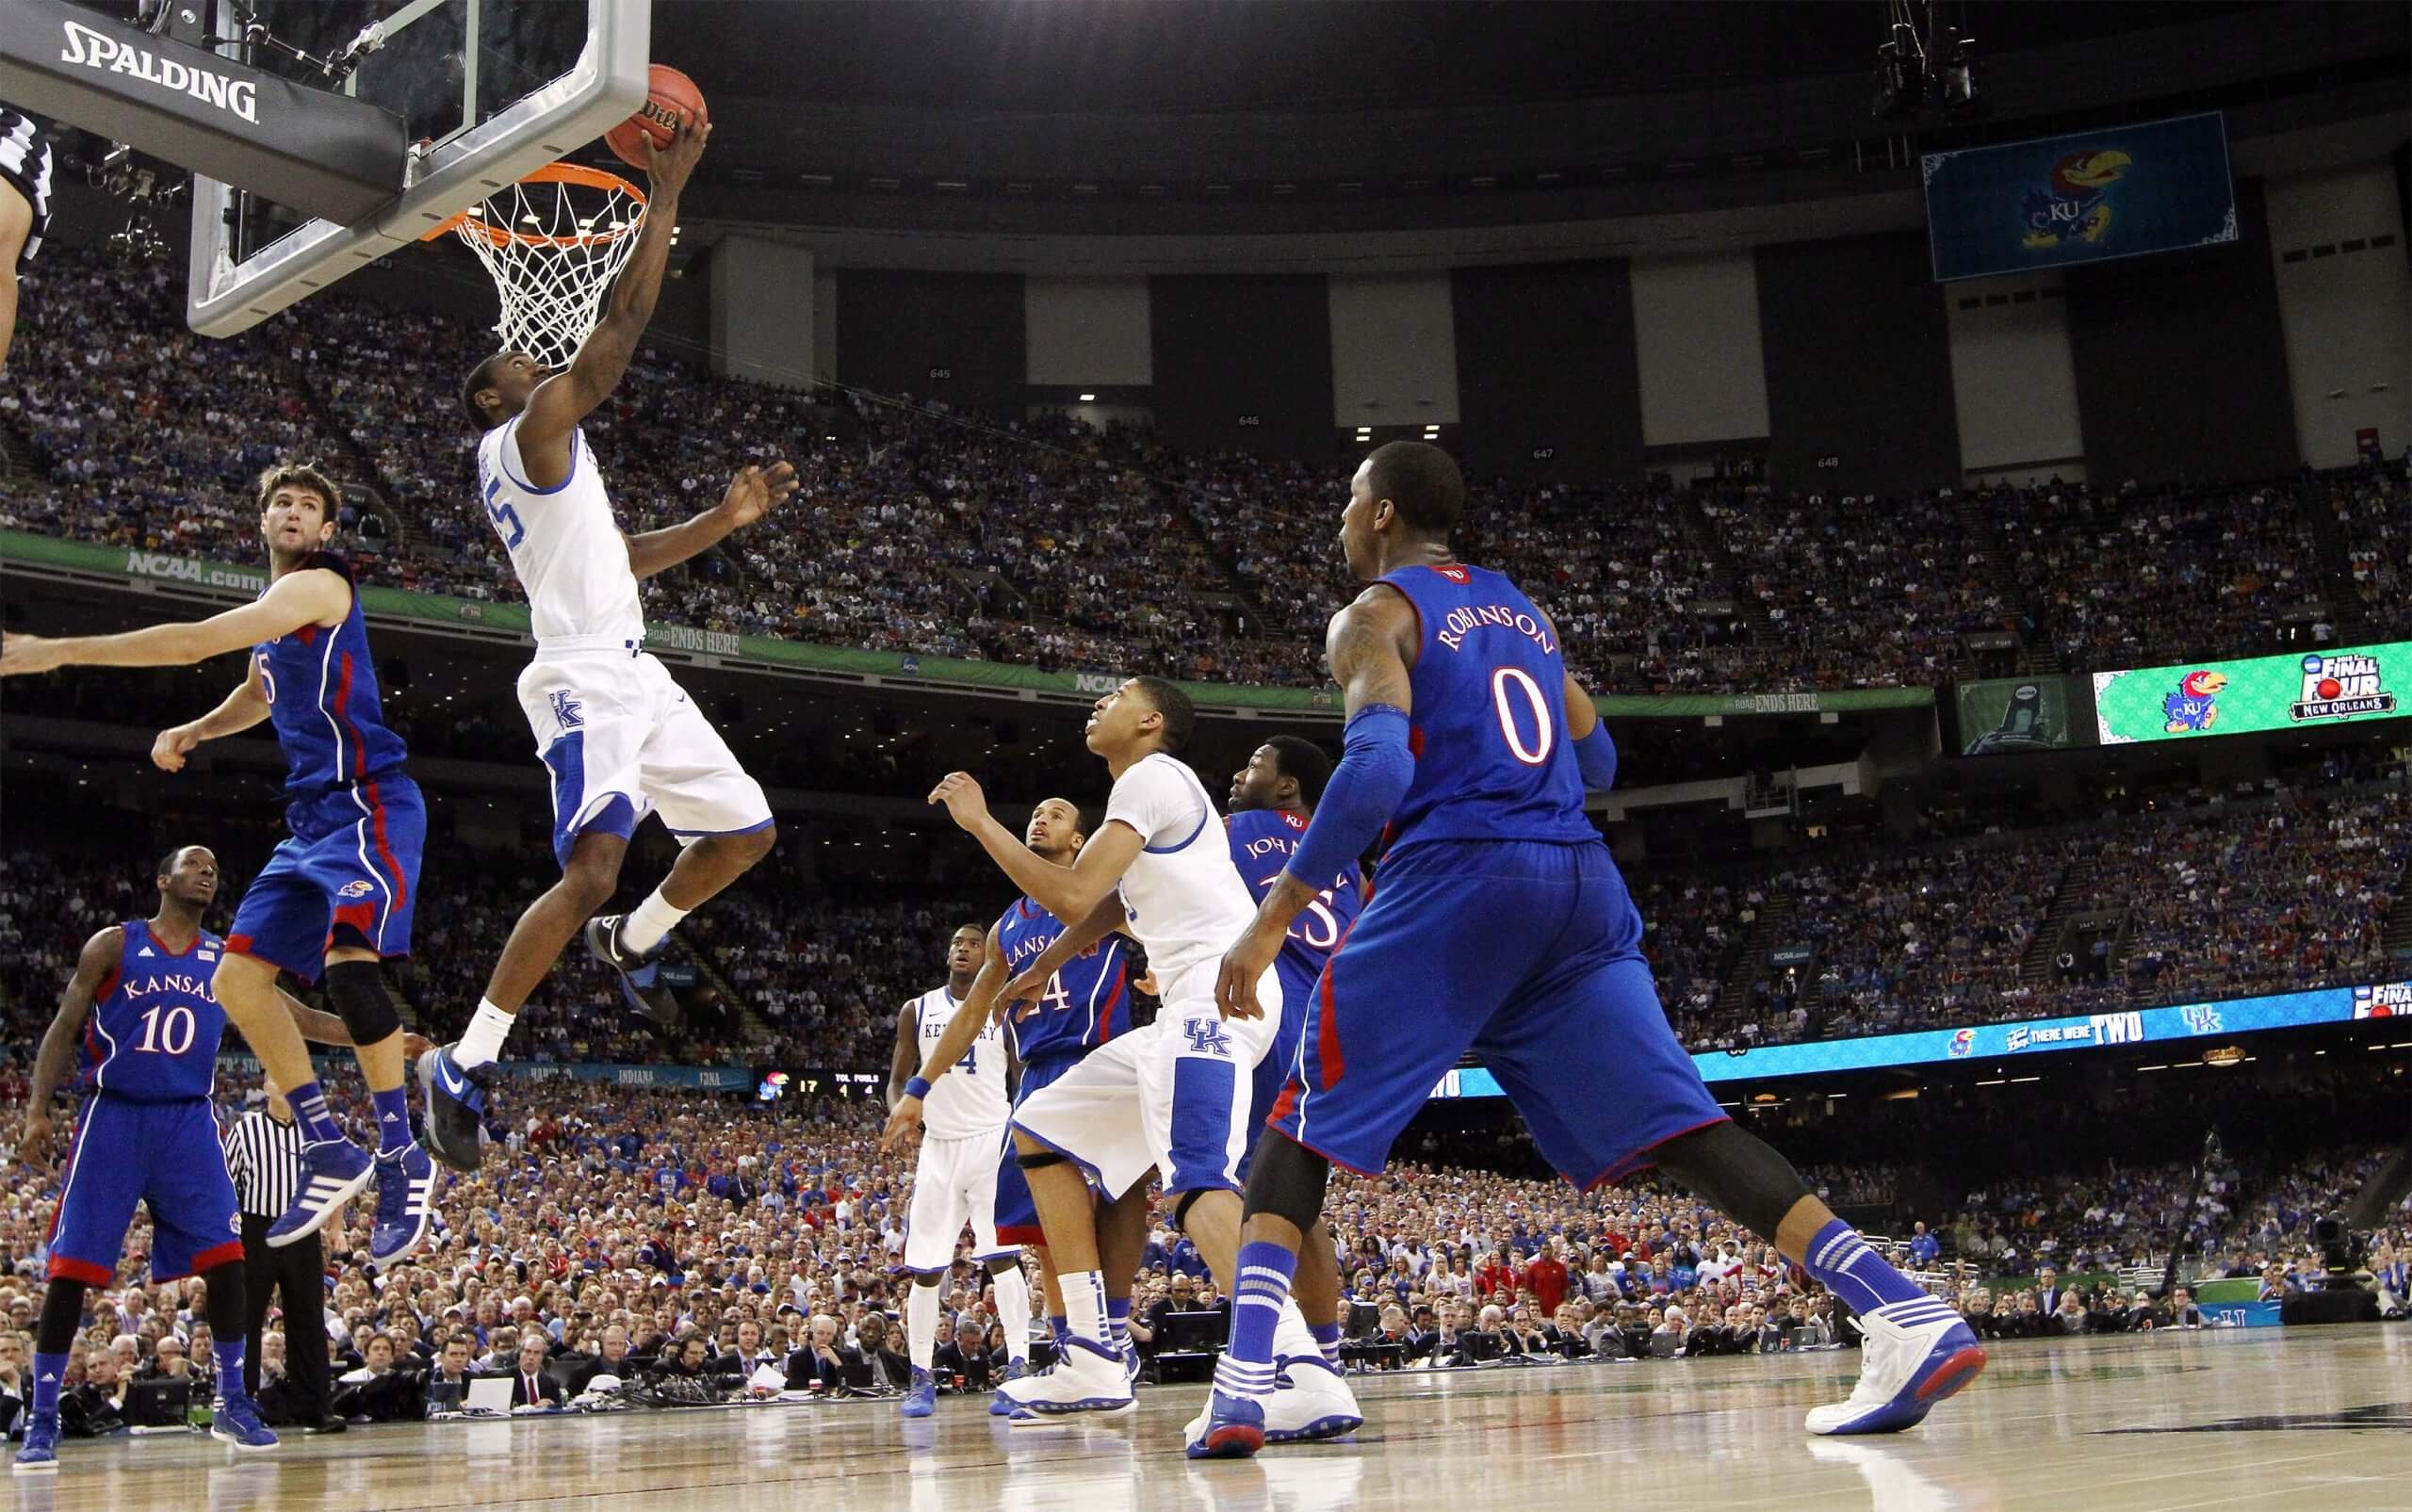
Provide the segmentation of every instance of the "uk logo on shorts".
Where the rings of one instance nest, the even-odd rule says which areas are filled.
[[[551,708],[558,723],[564,729],[582,727],[582,707],[573,690],[560,689],[550,692]]]
[[[338,896],[348,899],[353,899],[367,896],[374,890],[375,885],[367,880],[356,879],[344,885],[338,891]]]
[[[1191,1019],[1184,1026],[1191,1049],[1199,1053],[1212,1054],[1228,1058],[1231,1052],[1230,1042],[1219,1022],[1208,1019]]]

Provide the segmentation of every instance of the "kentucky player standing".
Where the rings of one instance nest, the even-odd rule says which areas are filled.
[[[292,1206],[269,1230],[269,1244],[282,1247],[318,1230],[334,1209],[378,1181],[371,1258],[382,1266],[402,1259],[424,1242],[432,1221],[432,1163],[412,1136],[404,1083],[404,1038],[398,1002],[379,963],[409,954],[426,812],[417,788],[403,772],[404,743],[385,723],[363,615],[349,565],[328,551],[343,499],[334,482],[310,465],[290,463],[267,469],[258,481],[259,531],[270,557],[270,584],[254,602],[198,623],[168,624],[114,635],[54,639],[9,635],[0,640],[0,676],[73,665],[188,666],[242,647],[253,651],[245,680],[212,712],[158,735],[151,757],[163,771],[180,772],[195,746],[271,721],[288,765],[285,820],[290,833],[246,892],[213,975],[214,995],[291,1103],[304,1134],[302,1179]],[[322,1096],[303,1038],[288,1016],[276,985],[280,968],[315,983],[323,966],[327,991],[352,1039],[375,1109],[380,1146],[374,1159],[347,1140]]]
[[[1320,1216],[1331,1162],[1372,1173],[1442,1077],[1469,1048],[1483,1055],[1554,1166],[1587,1187],[1654,1164],[1765,1237],[1860,1313],[1866,1334],[1863,1376],[1850,1401],[1808,1414],[1815,1434],[1883,1432],[1907,1427],[1981,1371],[1985,1356],[1957,1314],[1901,1276],[1815,1196],[1783,1157],[1724,1116],[1669,1028],[1640,950],[1640,921],[1605,846],[1584,814],[1584,792],[1612,784],[1616,753],[1589,696],[1568,673],[1554,624],[1502,575],[1458,561],[1449,544],[1465,498],[1458,464],[1437,447],[1403,441],[1377,447],[1355,473],[1339,536],[1350,573],[1372,586],[1332,618],[1327,650],[1348,709],[1345,754],[1293,860],[1224,960],[1215,994],[1224,1014],[1241,1022],[1259,1015],[1258,987],[1297,916],[1389,825],[1378,887],[1314,993],[1294,1075],[1258,1147],[1249,1180],[1231,1338],[1206,1413],[1188,1435],[1191,1457],[1251,1455],[1264,1443],[1275,1369],[1274,1325],[1305,1235]]]

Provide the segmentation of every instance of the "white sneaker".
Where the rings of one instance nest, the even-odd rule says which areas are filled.
[[[1922,1421],[1933,1405],[1964,1388],[1982,1371],[1987,1359],[1974,1333],[1948,1305],[1931,1296],[1882,1306],[1858,1319],[1864,1335],[1862,1374],[1850,1397],[1844,1403],[1815,1408],[1806,1415],[1806,1431],[1819,1435],[1888,1433],[1905,1429]]]
[[[1362,1424],[1363,1418],[1351,1390],[1319,1355],[1312,1358],[1283,1360],[1280,1368],[1290,1382],[1259,1400],[1263,1415],[1263,1439],[1267,1445],[1326,1439],[1351,1433]],[[1204,1432],[1208,1411],[1204,1406],[1184,1429],[1184,1442],[1196,1442]]]
[[[1007,1419],[1016,1425],[1043,1417],[1085,1412],[1116,1412],[1133,1406],[1134,1400],[1122,1356],[1110,1347],[1075,1337],[1069,1341],[1059,1362],[1046,1371],[1003,1385],[999,1390],[1016,1406]]]

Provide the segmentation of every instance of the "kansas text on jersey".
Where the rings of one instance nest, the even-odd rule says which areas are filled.
[[[1026,1066],[1055,1059],[1075,1058],[1130,1031],[1126,948],[1118,936],[1110,936],[1063,966],[1051,980],[1035,1014],[1014,1024],[1019,1052]],[[1045,952],[1062,934],[1065,925],[1027,896],[1004,911],[998,923],[999,944],[1005,957],[1009,975],[1017,975]]]
[[[145,920],[122,923],[123,942],[118,964],[99,988],[79,1051],[80,1087],[137,1101],[169,1101],[208,1097],[212,1093],[216,1062],[225,1019],[210,985],[224,943],[218,935],[203,933],[182,952],[172,951],[153,935]]]

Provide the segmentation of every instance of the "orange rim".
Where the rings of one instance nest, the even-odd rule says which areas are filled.
[[[532,233],[497,225],[465,208],[419,236],[421,242],[431,242],[462,228],[497,248],[513,245],[564,248],[610,241],[627,234],[636,224],[632,220],[606,233],[564,236]],[[608,191],[615,190],[628,198],[641,212],[648,203],[645,194],[631,182],[607,171],[567,162],[557,162],[539,169],[518,181],[523,184],[558,184]]]

